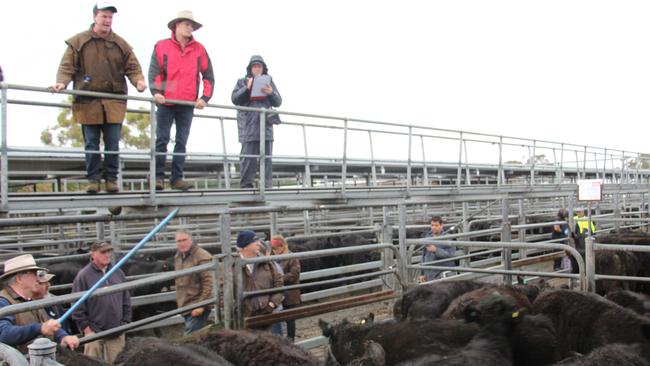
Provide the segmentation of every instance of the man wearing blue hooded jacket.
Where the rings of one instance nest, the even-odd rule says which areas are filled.
[[[238,110],[237,116],[239,141],[242,145],[240,163],[240,172],[241,176],[240,183],[240,188],[253,188],[257,166],[257,158],[245,155],[260,155],[260,112]],[[268,75],[268,68],[262,57],[258,55],[252,55],[246,70],[246,76],[238,80],[233,90],[231,98],[234,105],[256,108],[263,108],[280,107],[282,99],[272,79],[261,90],[265,97],[261,98],[251,98],[251,92],[254,78],[263,75]],[[272,163],[271,159],[273,142],[273,123],[279,123],[279,118],[269,120],[269,115],[267,113],[265,127],[265,176],[265,187],[272,187]]]

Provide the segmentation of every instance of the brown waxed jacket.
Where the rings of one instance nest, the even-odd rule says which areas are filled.
[[[283,280],[284,286],[294,285],[299,283],[301,268],[300,261],[297,259],[291,259],[278,262],[283,270]],[[290,290],[284,292],[284,297],[283,305],[297,305],[301,303],[300,296],[300,289],[296,289]]]
[[[176,299],[178,308],[209,299],[213,298],[213,292],[214,280],[212,271],[208,270],[202,272],[176,278],[175,281]],[[177,252],[174,258],[174,268],[176,271],[193,267],[203,264],[212,262],[212,254],[194,244],[189,251],[187,256],[183,256],[180,252]]]
[[[144,76],[140,65],[130,45],[113,31],[104,39],[92,31],[92,24],[90,29],[76,35],[66,41],[67,47],[59,66],[56,82],[66,85],[72,80],[74,90],[92,91],[124,95],[128,93],[125,77],[135,86],[139,80],[144,81]],[[75,121],[82,124],[123,123],[126,111],[126,100],[110,99],[102,99],[87,97],[75,96],[72,105],[73,116]]]
[[[268,263],[258,263],[254,265],[254,269],[252,275],[247,266],[242,269],[244,287],[244,291],[248,292],[258,290],[268,289],[283,286],[282,275],[274,269],[274,264]],[[274,309],[268,306],[269,302],[273,302],[277,306],[283,303],[283,294],[280,292],[272,294],[268,294],[244,298],[244,315],[245,317],[271,313]]]

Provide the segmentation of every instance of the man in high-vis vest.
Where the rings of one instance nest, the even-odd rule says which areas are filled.
[[[596,227],[593,221],[589,221],[587,214],[589,212],[586,210],[578,211],[576,216],[574,216],[575,227],[575,231],[577,235],[587,235],[589,230],[592,235],[596,232]]]
[[[15,347],[24,352],[28,343],[37,338],[43,336],[53,339],[58,343],[75,350],[79,345],[79,339],[75,336],[71,336],[63,329],[58,321],[50,318],[44,309],[39,309],[6,316],[0,318],[0,342]],[[29,253],[7,260],[4,264],[5,271],[0,278],[5,281],[6,285],[0,292],[0,308],[11,305],[24,303],[32,300],[39,290],[39,284],[37,272],[48,270],[37,266],[33,257]]]

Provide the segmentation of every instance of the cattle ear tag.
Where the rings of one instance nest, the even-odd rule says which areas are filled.
[[[511,315],[511,316],[513,319],[518,318],[520,314],[519,315],[519,311],[515,312],[514,311]]]

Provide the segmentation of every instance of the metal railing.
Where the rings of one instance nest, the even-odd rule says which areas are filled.
[[[304,150],[287,155],[265,156],[263,148],[267,109],[208,104],[208,110],[241,111],[260,112],[261,155],[246,156],[259,158],[260,183],[265,179],[264,160],[272,158],[278,162],[284,160],[303,166],[304,185],[313,184],[315,171],[309,165],[332,164],[339,168],[323,173],[323,177],[337,177],[340,196],[345,197],[351,175],[351,167],[360,164],[371,169],[369,186],[376,187],[381,183],[377,177],[379,171],[396,164],[396,177],[401,176],[399,185],[408,194],[415,181],[421,181],[423,185],[430,185],[433,178],[428,170],[432,167],[448,168],[445,178],[458,187],[480,183],[484,177],[488,184],[504,185],[515,176],[526,177],[520,183],[534,185],[546,176],[552,177],[546,183],[560,184],[575,178],[596,177],[615,183],[648,182],[650,170],[640,168],[643,154],[614,149],[583,145],[471,132],[425,126],[283,111],[273,111],[289,119],[306,120],[301,122],[285,121],[283,125],[301,129]],[[9,210],[9,157],[16,153],[37,154],[52,154],[57,149],[21,148],[9,145],[8,134],[14,123],[9,123],[8,104],[48,107],[67,107],[67,103],[45,103],[41,101],[8,99],[8,90],[52,94],[51,89],[3,83],[0,87],[2,93],[0,121],[0,181],[0,209]],[[149,161],[147,200],[156,203],[155,178],[155,156],[162,154],[155,151],[155,105],[152,98],[72,90],[64,90],[60,94],[128,100],[149,103],[151,142],[149,151],[122,151],[122,155],[147,157]],[[223,164],[223,177],[227,190],[233,184],[229,167],[244,155],[229,154],[226,142],[236,140],[225,136],[224,121],[231,122],[235,119],[227,115],[211,115],[206,112],[195,117],[220,121],[221,132],[221,150],[204,153],[191,152],[183,155],[205,160],[211,164]],[[318,131],[334,131],[342,136],[342,150],[326,157],[317,157],[308,153],[307,129]],[[374,147],[383,138],[404,140],[404,146],[383,158],[379,157]],[[452,157],[435,162],[430,157],[445,158],[446,154],[435,153],[427,155],[427,151],[439,146],[458,146],[458,161]],[[520,164],[505,163],[514,156],[520,158],[522,154],[507,153],[507,148],[528,152],[528,161]],[[365,135],[370,140],[366,152],[350,151],[350,146],[361,146],[356,139],[357,135]],[[545,153],[552,154],[553,162],[537,162],[537,158]],[[256,193],[264,198],[266,188],[261,183]],[[193,103],[171,100],[166,102],[182,105],[193,105]],[[84,150],[71,150],[80,157]],[[492,171],[488,175],[480,174],[479,170]],[[495,162],[486,162],[484,156],[491,157]],[[565,158],[575,154],[574,162]],[[419,151],[422,159],[413,159]],[[421,147],[413,142],[419,138]],[[470,149],[474,152],[470,160]]]

